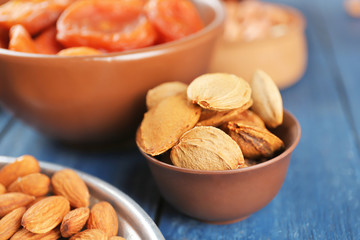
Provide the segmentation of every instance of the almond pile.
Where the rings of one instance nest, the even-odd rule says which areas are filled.
[[[70,169],[63,169],[53,174],[51,178],[44,174],[40,173],[40,167],[38,162],[33,156],[25,155],[16,159],[16,161],[7,165],[0,169],[0,240],[5,240],[9,239],[14,240],[36,240],[40,239],[47,240],[65,239],[78,240],[120,240],[125,238],[116,236],[118,231],[118,218],[114,209],[111,204],[105,201],[97,202],[90,209],[90,196],[89,191],[85,183],[76,172]]]
[[[284,144],[282,140],[268,130],[267,127],[275,128],[283,123],[283,106],[280,92],[273,80],[263,71],[259,70],[255,72],[251,84],[233,74],[219,73],[204,74],[192,81],[189,86],[175,82],[164,83],[148,91],[146,99],[148,109],[136,135],[136,141],[139,148],[144,152],[152,156],[170,156],[172,164],[180,167],[199,170],[227,170],[247,167],[266,160],[273,157],[284,149]]]

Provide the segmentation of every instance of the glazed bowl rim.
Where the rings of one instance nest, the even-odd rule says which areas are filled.
[[[239,169],[223,170],[197,170],[184,168],[175,166],[161,161],[145,153],[138,147],[139,150],[144,157],[149,161],[160,167],[165,168],[172,171],[200,175],[227,175],[243,173],[259,169],[264,168],[275,163],[284,159],[288,155],[292,153],[298,144],[301,136],[301,127],[298,120],[293,114],[288,111],[284,109],[284,113],[291,118],[297,131],[297,134],[294,140],[288,148],[283,152],[277,156],[264,162],[251,166],[244,168]]]
[[[13,57],[18,58],[28,58],[43,59],[52,61],[54,59],[84,59],[105,60],[109,59],[118,58],[124,59],[128,58],[132,59],[137,55],[149,55],[153,56],[156,55],[160,55],[164,53],[164,51],[185,45],[195,41],[207,35],[212,32],[217,31],[221,26],[225,20],[225,9],[220,0],[214,0],[210,1],[206,0],[194,0],[197,2],[205,5],[210,8],[214,11],[214,19],[202,29],[199,31],[183,38],[174,41],[137,49],[120,52],[115,52],[96,55],[72,56],[62,56],[45,54],[35,53],[27,53],[14,51],[6,49],[0,48],[0,55]]]

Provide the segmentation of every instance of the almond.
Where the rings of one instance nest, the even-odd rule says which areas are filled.
[[[25,213],[22,219],[22,226],[26,229],[34,233],[46,233],[55,228],[59,224],[60,224],[63,218],[70,210],[70,206],[69,201],[65,198],[61,196],[51,196],[41,200],[30,207]]]
[[[19,228],[21,225],[21,219],[26,210],[26,208],[25,207],[21,207],[12,211],[3,217],[0,221],[0,239],[3,240],[9,239]]]
[[[40,167],[38,161],[32,156],[28,155],[24,155],[16,159],[16,161],[5,166],[0,170],[0,183],[4,185],[6,187],[13,182],[19,177],[21,177],[32,173],[36,173],[40,172]]]
[[[109,240],[125,240],[125,238],[118,236],[113,236],[109,238],[107,239]]]
[[[50,180],[49,177],[43,174],[39,173],[34,173],[19,178],[9,185],[8,190],[10,192],[22,192],[36,197],[46,195],[49,191]]]
[[[108,239],[105,233],[102,231],[98,229],[88,229],[78,233],[70,238],[70,240],[106,240]]]
[[[110,203],[103,201],[97,203],[91,208],[90,215],[87,225],[88,230],[89,229],[99,229],[101,230],[109,237],[117,235],[118,229],[118,218],[116,213],[114,209]]]
[[[60,232],[58,229],[54,229],[46,233],[40,234],[36,234],[29,231],[23,228],[15,233],[10,239],[11,240],[52,240],[56,240],[60,238],[61,237]]]
[[[27,209],[29,208],[36,203],[45,198],[49,196],[39,196],[41,197],[36,197],[33,201],[26,205]]]
[[[85,226],[87,219],[88,221],[90,211],[88,208],[82,207],[83,208],[78,208],[71,211],[64,217],[60,227],[60,231],[62,236],[66,238],[70,237],[75,234],[79,232]]]
[[[4,216],[13,210],[20,207],[24,207],[35,199],[34,197],[23,193],[19,193],[15,192],[16,193],[7,193],[0,195],[0,217]]]
[[[6,193],[6,189],[4,185],[0,183],[0,195]]]
[[[90,196],[89,191],[85,183],[75,171],[70,169],[65,169],[57,172],[52,176],[51,181],[54,193],[57,195],[63,196],[69,200],[71,206],[76,208],[83,207],[89,207],[89,202]]]

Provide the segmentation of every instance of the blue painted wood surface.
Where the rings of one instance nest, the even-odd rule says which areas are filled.
[[[62,145],[43,136],[9,115],[6,111],[0,110],[0,155],[17,156],[24,154],[31,154],[42,160],[57,163],[93,174],[112,184],[126,193],[141,205],[156,222],[167,240],[183,239],[345,239],[360,239],[360,93],[360,19],[354,19],[347,16],[344,11],[341,0],[304,0],[300,1],[282,0],[272,1],[294,6],[305,14],[308,26],[306,31],[309,50],[309,58],[307,70],[300,82],[282,92],[285,107],[297,117],[302,127],[302,136],[299,144],[293,154],[285,182],[279,193],[271,203],[242,222],[226,225],[214,225],[203,223],[181,214],[161,199],[145,161],[136,149],[133,139],[127,144],[117,144],[88,149]]]
[[[142,206],[151,217],[155,217],[159,196],[149,170],[142,156],[137,150],[134,141],[130,144],[116,144],[104,146],[94,146],[85,148],[77,146],[64,145],[50,139],[38,133],[18,120],[13,122],[0,141],[0,155],[17,157],[25,154],[29,154],[34,156],[40,160],[59,164],[89,173],[102,179],[115,186],[126,193]]]
[[[280,1],[285,4],[296,6],[306,15],[308,23],[307,36],[309,47],[309,59],[307,71],[301,81],[282,92],[285,107],[297,117],[302,127],[302,137],[298,146],[293,155],[286,180],[280,192],[270,204],[244,221],[228,225],[219,226],[206,224],[177,213],[173,208],[166,205],[160,223],[160,228],[166,239],[298,239],[360,239],[360,162],[359,147],[356,142],[357,134],[353,131],[353,127],[346,108],[344,97],[353,100],[354,107],[350,109],[350,114],[360,114],[360,106],[358,89],[348,92],[339,88],[339,84],[347,84],[342,77],[334,74],[334,63],[338,64],[335,56],[323,41],[329,41],[321,28],[327,26],[323,19],[319,17],[320,4],[315,1],[299,1],[295,3],[291,1]],[[359,70],[360,65],[350,62],[344,62],[346,69],[339,65],[335,66],[344,71],[349,69],[358,68],[354,72]],[[360,37],[357,37],[357,48],[360,48]],[[338,8],[338,14],[344,15],[342,8]],[[326,4],[336,4],[331,1]]]

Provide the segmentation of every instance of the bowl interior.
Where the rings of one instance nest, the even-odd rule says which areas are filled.
[[[280,160],[285,156],[291,154],[297,145],[300,139],[301,135],[301,128],[299,123],[295,116],[288,111],[284,110],[284,117],[283,124],[278,127],[274,129],[270,129],[270,131],[280,138],[285,144],[285,149],[282,153],[275,157],[264,162],[246,168],[230,170],[208,171],[188,169],[179,167],[172,165],[172,164],[167,153],[156,158],[149,155],[145,153],[140,150],[142,154],[146,157],[146,159],[155,164],[160,166],[160,167],[169,169],[174,171],[178,171],[195,174],[228,174],[247,171],[258,168],[261,168]]]
[[[197,38],[214,30],[224,23],[225,15],[225,10],[220,1],[218,0],[209,1],[205,0],[193,0],[194,3],[205,25],[205,27],[199,31],[186,37],[173,41],[166,43],[156,45],[137,49],[119,52],[105,53],[100,55],[80,56],[63,56],[40,54],[26,53],[7,50],[7,49],[0,48],[0,55],[2,54],[17,57],[34,57],[38,58],[59,59],[79,58],[90,59],[105,59],[109,57],[119,57],[124,56],[126,59],[126,55],[141,54],[146,52],[161,51],[164,49],[171,48],[175,45],[175,46],[183,44],[185,42],[192,41],[192,39]]]

